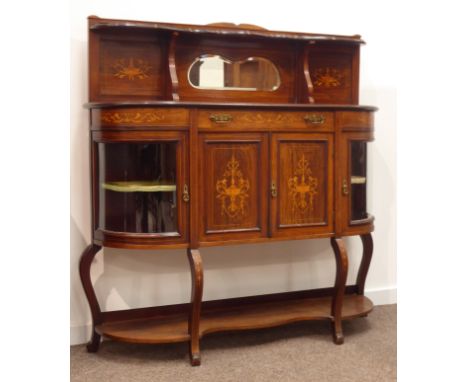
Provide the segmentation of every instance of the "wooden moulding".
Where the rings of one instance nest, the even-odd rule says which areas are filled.
[[[199,333],[200,338],[206,334],[225,331],[242,330],[274,327],[300,321],[323,320],[332,320],[330,309],[332,299],[331,295],[322,296],[326,293],[330,293],[331,288],[313,291],[316,297],[312,297],[310,291],[284,293],[272,295],[212,301],[202,303]],[[187,312],[189,304],[141,309],[130,311],[103,312],[104,322],[95,328],[99,333],[109,338],[125,342],[142,343],[164,343],[189,341]],[[343,301],[342,318],[344,320],[367,315],[373,308],[372,302],[364,295],[346,294]],[[347,292],[356,292],[357,286],[348,286]],[[292,295],[296,298],[286,297]]]
[[[280,39],[321,41],[344,42],[352,44],[365,44],[360,35],[354,35],[350,36],[322,34],[289,32],[281,31],[271,31],[255,25],[247,24],[243,24],[237,25],[229,23],[214,23],[206,25],[182,24],[128,20],[120,20],[100,18],[96,16],[89,16],[89,25],[91,30],[123,28],[129,28],[147,30],[161,30],[182,32],[200,34],[208,34],[226,36],[226,35],[243,36],[255,36]]]

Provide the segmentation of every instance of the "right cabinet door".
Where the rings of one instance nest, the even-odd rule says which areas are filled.
[[[277,237],[318,235],[333,232],[333,134],[294,134],[272,134],[271,158],[272,168],[270,188],[271,210],[271,225],[272,235]]]
[[[338,146],[338,169],[337,202],[338,208],[337,231],[342,234],[361,234],[369,232],[373,230],[373,216],[368,213],[368,194],[367,190],[368,182],[368,173],[367,169],[368,159],[368,145],[373,136],[368,133],[346,133],[342,134]]]

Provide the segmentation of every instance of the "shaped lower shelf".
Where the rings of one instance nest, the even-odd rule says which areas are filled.
[[[298,321],[321,320],[331,320],[331,297],[322,297],[318,298],[304,298],[286,301],[240,304],[236,306],[220,307],[203,310],[200,322],[200,336],[215,332],[264,328],[278,326]],[[97,331],[104,336],[119,341],[137,343],[165,343],[189,341],[187,314],[178,314],[160,318],[149,318],[107,322],[96,326]],[[366,315],[373,309],[373,303],[366,296],[354,295],[345,295],[342,316],[344,320]]]

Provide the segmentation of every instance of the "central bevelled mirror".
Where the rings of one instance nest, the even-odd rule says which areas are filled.
[[[279,88],[281,82],[278,70],[274,64],[269,60],[259,57],[251,57],[238,61],[232,61],[218,55],[203,55],[195,59],[188,71],[189,84],[197,89],[218,90],[266,91],[274,91]]]

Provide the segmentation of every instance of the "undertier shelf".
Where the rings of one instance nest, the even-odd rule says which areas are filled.
[[[299,321],[318,320],[331,320],[331,297],[322,297],[318,298],[304,298],[287,301],[266,302],[208,309],[202,313],[200,323],[200,337],[206,334],[215,332],[264,328],[277,326]],[[188,310],[186,314],[179,314],[165,317],[137,319],[121,321],[106,322],[96,327],[99,333],[111,339],[127,342],[140,343],[163,343],[188,341],[190,338],[188,332]],[[366,315],[373,309],[373,303],[367,297],[360,295],[344,295],[342,316],[344,320]]]
[[[102,187],[107,190],[118,192],[171,192],[176,191],[176,184],[164,184],[159,182],[149,181],[117,181],[115,182],[110,182],[102,183]]]

